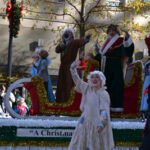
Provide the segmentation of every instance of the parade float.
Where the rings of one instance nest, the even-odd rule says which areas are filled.
[[[40,149],[47,150],[66,150],[78,121],[78,117],[79,117],[81,113],[79,108],[81,100],[82,94],[75,92],[75,87],[71,89],[70,97],[67,101],[63,103],[51,102],[48,101],[46,91],[44,87],[44,84],[42,79],[38,77],[24,78],[19,79],[10,77],[11,75],[11,61],[9,65],[8,77],[0,77],[0,80],[3,82],[11,83],[7,90],[7,92],[4,100],[5,106],[7,110],[11,117],[6,119],[0,119],[0,150],[7,150],[11,149],[18,150]],[[126,74],[125,78],[124,101],[124,112],[111,113],[112,120],[111,123],[112,126],[115,144],[115,150],[137,150],[141,143],[142,139],[142,133],[144,128],[145,122],[139,122],[134,119],[140,116],[139,108],[141,99],[142,87],[142,66],[141,62],[135,62],[132,64],[128,65]],[[32,111],[30,111],[29,115],[20,115],[14,111],[9,102],[9,97],[11,92],[17,88],[22,88],[24,87],[27,91],[29,96],[32,102]],[[20,19],[22,15],[23,6],[19,6],[12,1],[13,3],[8,2],[6,11],[8,18],[10,26],[10,35],[9,50],[10,58],[12,47],[12,37],[16,38],[19,32],[20,23]],[[83,76],[84,81],[87,81],[87,76],[90,71],[97,70],[99,69],[99,63],[95,60],[90,60]]]
[[[38,77],[32,77],[30,78],[25,78],[19,79],[13,82],[9,87],[6,94],[4,102],[7,110],[12,117],[13,118],[7,119],[0,119],[0,130],[1,136],[0,145],[0,149],[11,147],[15,149],[16,148],[27,149],[31,148],[40,149],[40,148],[47,149],[55,149],[66,150],[69,143],[78,120],[78,117],[81,113],[79,107],[82,94],[75,92],[75,88],[72,89],[69,100],[64,103],[50,102],[48,101],[46,93],[42,79]],[[126,75],[125,79],[124,102],[124,111],[121,113],[111,113],[112,120],[111,123],[113,129],[113,133],[116,147],[115,149],[128,150],[128,149],[135,150],[140,146],[142,139],[142,133],[144,128],[145,122],[139,122],[134,119],[140,117],[139,110],[140,102],[141,98],[142,86],[142,66],[141,62],[136,62],[128,66]],[[10,105],[9,100],[9,96],[11,92],[15,89],[21,87],[25,87],[29,94],[32,102],[32,114],[26,115],[20,115],[14,111]],[[89,62],[83,78],[86,82],[86,77],[90,71],[94,70],[98,68],[98,62],[94,60],[89,61]]]

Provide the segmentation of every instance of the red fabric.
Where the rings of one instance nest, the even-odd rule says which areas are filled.
[[[107,52],[109,52],[115,49],[116,47],[122,45],[120,44],[124,44],[123,43],[124,38],[123,37],[119,37],[108,50]]]
[[[124,89],[124,109],[123,113],[126,114],[134,114],[138,113],[139,109],[138,111],[138,90],[139,92],[138,87],[139,85],[138,78],[136,75],[135,83],[131,86]]]
[[[29,83],[24,83],[24,87],[29,91],[32,102],[32,106],[33,110],[32,113],[35,114],[39,114],[40,112],[40,108],[39,101],[36,88],[33,84],[28,82]]]
[[[50,107],[45,104],[44,107],[45,105],[45,110],[49,110],[59,112],[57,111],[64,112],[72,112],[79,111],[80,113],[79,105],[80,107],[81,99],[81,94],[76,92],[75,95],[75,97],[72,105],[68,107],[63,108],[51,107]]]
[[[147,92],[148,94],[148,87],[147,87],[144,92],[144,97],[146,94]]]

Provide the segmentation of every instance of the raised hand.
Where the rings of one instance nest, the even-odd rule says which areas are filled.
[[[125,29],[121,29],[121,31],[125,33],[125,38],[128,39],[129,38],[129,34],[127,30]]]

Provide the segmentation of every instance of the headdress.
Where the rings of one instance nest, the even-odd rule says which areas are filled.
[[[24,98],[20,96],[17,96],[16,101],[17,102],[24,101]]]
[[[64,31],[64,33],[67,31],[71,32],[73,36],[74,39],[75,37],[75,31],[71,28],[66,28]]]

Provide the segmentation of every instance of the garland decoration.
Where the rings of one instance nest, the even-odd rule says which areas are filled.
[[[14,4],[12,8],[12,4],[9,0],[6,6],[6,14],[8,14],[8,16],[7,16],[9,21],[9,25],[10,25],[12,20],[14,20],[13,21],[12,25],[13,27],[12,31],[12,35],[14,38],[18,38],[17,37],[19,33],[20,27],[20,20],[22,17],[22,12],[24,8],[24,6],[21,6],[21,8],[18,4]],[[12,19],[12,16],[13,14],[13,19]]]

